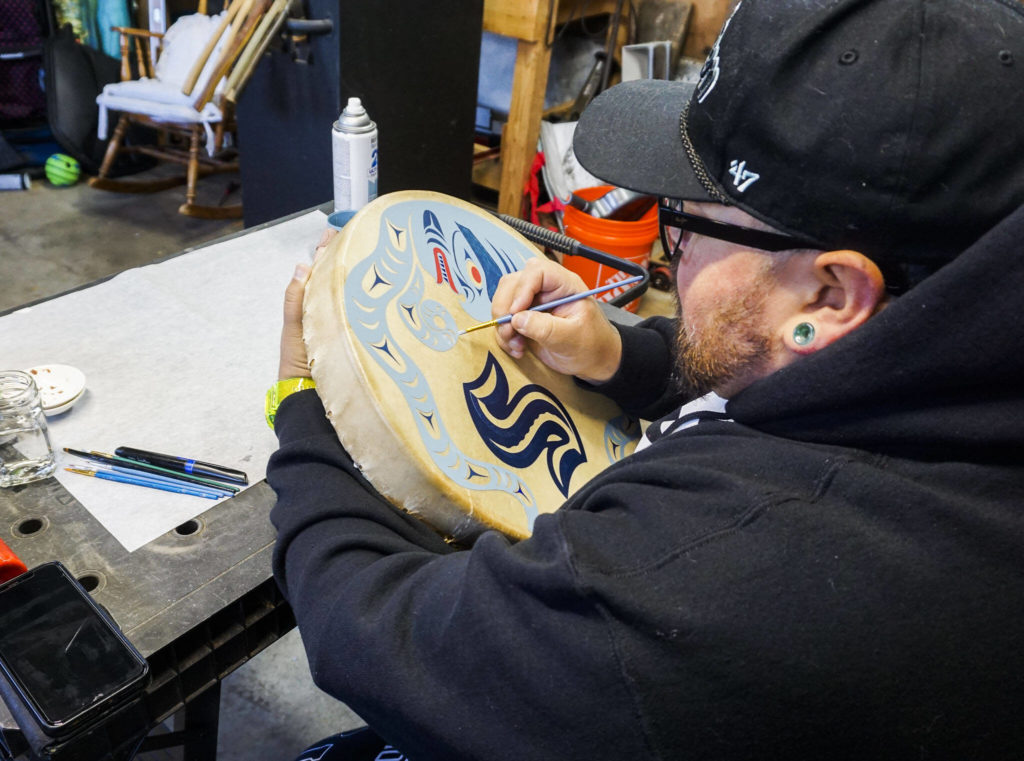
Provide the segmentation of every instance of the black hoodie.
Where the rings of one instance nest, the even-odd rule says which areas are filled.
[[[281,448],[271,459],[267,478],[277,493],[275,574],[297,617],[314,679],[413,759],[546,759],[1012,759],[1024,753],[1024,390],[1024,208],[959,257],[846,338],[750,386],[726,405],[731,421],[709,421],[665,437],[596,477],[555,513],[538,517],[531,539],[514,544],[491,531],[469,550],[456,551],[418,521],[394,510],[367,485],[340,446],[314,393],[302,392],[284,401],[276,419]],[[605,390],[633,410],[665,412],[678,402],[668,384],[670,324],[658,320],[624,330],[624,370]]]

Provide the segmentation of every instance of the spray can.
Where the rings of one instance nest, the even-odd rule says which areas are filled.
[[[359,98],[351,97],[332,129],[334,198],[334,211],[359,209],[377,197],[377,146],[378,134],[376,125],[369,117]]]
[[[28,190],[31,186],[31,179],[29,173],[0,173],[0,190]]]

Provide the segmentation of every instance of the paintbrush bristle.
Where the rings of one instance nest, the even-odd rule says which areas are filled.
[[[497,320],[493,320],[487,322],[474,325],[459,332],[458,336],[459,335],[472,332],[486,328],[496,326],[499,321]]]

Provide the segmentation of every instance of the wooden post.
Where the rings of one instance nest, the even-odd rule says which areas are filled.
[[[130,65],[130,58],[129,47],[130,41],[127,35],[121,33],[120,38],[120,44],[121,60],[120,77],[121,81],[128,81],[132,79]]]
[[[112,137],[107,146],[104,157],[99,170],[98,176],[101,178],[106,178],[112,166],[124,137],[128,124],[128,115],[122,114],[119,119]]]
[[[567,3],[560,9],[558,0],[484,0],[483,29],[487,31],[518,39],[509,116],[501,136],[501,173],[498,208],[500,213],[520,216],[524,188],[536,151],[539,134],[551,55],[547,42],[552,29],[558,21],[570,18],[578,11],[577,3]],[[589,0],[584,5],[587,13],[613,12],[618,6],[617,0]],[[625,24],[620,24],[619,32],[620,41],[629,33]]]
[[[503,129],[501,148],[502,171],[499,192],[498,212],[518,217],[521,213],[524,188],[535,153],[540,130],[540,118],[543,108],[551,52],[543,39],[531,42],[523,40],[518,41],[513,81],[513,97],[511,101],[508,121]]]
[[[683,49],[683,55],[703,60],[710,49],[714,44],[723,25],[734,5],[734,0],[691,0],[693,8],[689,24],[689,28]]]
[[[196,196],[196,185],[199,174],[199,144],[203,130],[202,125],[196,124],[192,126],[187,173],[186,200],[186,206],[191,206],[195,204]]]

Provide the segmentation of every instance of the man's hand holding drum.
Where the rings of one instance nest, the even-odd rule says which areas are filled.
[[[293,276],[285,290],[282,334],[280,347],[279,380],[301,377],[310,377],[306,348],[303,337],[302,318],[305,289],[311,270],[311,265],[299,262],[294,271]],[[315,248],[313,262],[316,262],[338,231],[332,228],[325,228]]]
[[[311,271],[310,265],[299,263],[296,267],[292,278],[285,290],[283,313],[283,323],[280,346],[279,380],[303,377],[310,377],[306,350],[303,338],[302,314],[305,285]]]

